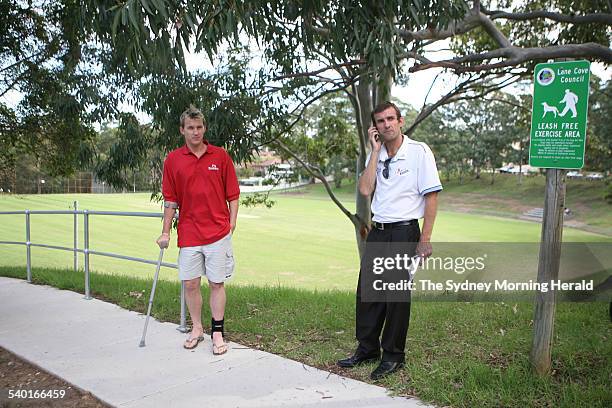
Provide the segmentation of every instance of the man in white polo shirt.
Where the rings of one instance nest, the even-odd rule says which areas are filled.
[[[389,101],[377,106],[372,112],[373,125],[368,131],[372,150],[366,162],[366,168],[359,179],[359,192],[366,196],[374,195],[371,206],[372,212],[372,228],[367,236],[364,260],[378,256],[382,243],[412,243],[411,250],[424,259],[433,253],[430,241],[437,210],[437,192],[442,190],[433,153],[425,143],[415,141],[402,134],[403,118],[397,106]],[[353,356],[337,361],[340,367],[348,368],[379,359],[381,346],[383,351],[380,364],[371,374],[372,379],[377,380],[403,367],[405,358],[404,352],[410,316],[410,302],[384,301],[370,301],[362,300],[361,286],[364,269],[362,265],[357,291],[356,318],[356,335],[359,345]],[[420,218],[424,218],[422,232],[417,222]]]

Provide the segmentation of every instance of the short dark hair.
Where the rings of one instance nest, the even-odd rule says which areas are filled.
[[[205,128],[207,127],[207,124],[205,119],[204,116],[200,110],[193,105],[190,105],[188,109],[187,109],[181,114],[180,119],[180,127],[184,129],[185,121],[187,118],[192,119],[201,119]]]
[[[398,121],[402,116],[401,115],[400,109],[393,103],[389,101],[385,101],[385,102],[380,103],[375,107],[371,113],[371,116],[372,124],[375,125],[375,120],[374,115],[382,112],[390,108],[392,108],[395,110]]]

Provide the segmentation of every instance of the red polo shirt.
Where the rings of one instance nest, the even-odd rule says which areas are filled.
[[[178,247],[184,247],[206,245],[214,242],[226,236],[230,231],[228,202],[239,198],[240,191],[234,165],[229,155],[223,148],[211,145],[206,142],[208,146],[206,152],[198,159],[196,155],[191,152],[186,145],[169,153],[164,163],[162,186],[162,191],[165,201],[177,203],[179,207],[178,238]]]

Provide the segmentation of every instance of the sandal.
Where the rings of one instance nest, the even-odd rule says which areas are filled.
[[[186,349],[190,350],[196,348],[199,343],[204,340],[204,336],[201,335],[201,336],[194,338],[189,338],[184,342],[183,347]]]
[[[211,342],[213,338],[213,333],[217,332],[221,332],[223,337],[224,333],[224,319],[220,320],[216,320],[212,319],[211,326]],[[216,346],[213,342],[213,355],[220,355],[225,354],[228,350],[228,346],[225,342],[221,345]]]

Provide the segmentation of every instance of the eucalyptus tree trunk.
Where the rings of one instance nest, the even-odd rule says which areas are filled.
[[[363,77],[355,87],[357,104],[356,108],[357,128],[359,139],[359,154],[357,158],[356,169],[356,183],[355,187],[356,209],[356,219],[353,223],[355,228],[356,240],[360,258],[362,257],[365,247],[365,239],[370,228],[371,213],[370,204],[370,197],[363,196],[359,191],[358,184],[358,179],[365,168],[365,162],[367,155],[368,143],[368,129],[370,125],[370,114],[373,108],[372,91],[372,85],[370,80]]]
[[[519,143],[520,148],[519,171],[518,184],[521,185],[522,185],[522,176],[523,176],[522,172],[523,150],[523,144],[522,139]]]
[[[365,168],[365,162],[369,148],[368,128],[372,125],[371,120],[371,112],[374,106],[382,101],[390,100],[390,94],[392,83],[392,77],[389,73],[382,76],[380,80],[376,82],[370,77],[363,76],[355,87],[356,111],[357,125],[359,140],[359,154],[357,158],[356,169],[356,176],[357,180]],[[355,230],[356,240],[360,257],[361,258],[364,252],[365,246],[365,239],[371,227],[371,197],[364,196],[359,192],[358,181],[355,186],[356,208],[356,217],[352,219]]]

